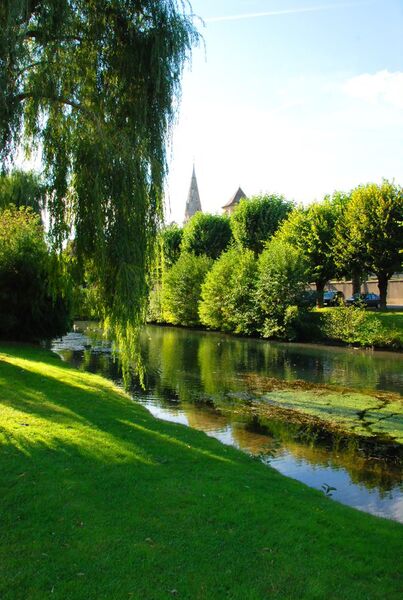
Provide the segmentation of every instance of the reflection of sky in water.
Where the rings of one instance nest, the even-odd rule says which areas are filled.
[[[337,488],[332,494],[333,499],[367,512],[403,522],[403,489],[389,480],[388,492],[380,490],[374,482],[368,487],[359,482],[355,483],[350,476],[348,463],[340,464],[342,458],[327,449],[303,446],[301,439],[294,446],[262,431],[251,430],[245,423],[234,421],[208,406],[198,403],[209,398],[230,398],[242,404],[250,395],[243,374],[297,378],[332,383],[348,382],[354,387],[362,387],[368,365],[374,363],[372,375],[383,389],[401,389],[403,369],[396,369],[400,357],[393,356],[393,367],[382,354],[358,356],[346,349],[333,349],[295,345],[268,344],[255,340],[241,340],[217,335],[151,327],[149,336],[151,365],[146,364],[154,379],[148,393],[139,391],[134,395],[155,417],[199,429],[225,444],[234,446],[248,453],[262,456],[262,460],[283,474],[320,490],[324,484]],[[120,374],[117,366],[111,359],[110,344],[99,339],[95,341],[79,332],[71,332],[60,341],[56,341],[51,348],[77,367],[96,372],[119,382]],[[357,464],[352,476],[366,482]],[[164,355],[164,342],[172,341]],[[204,355],[199,354],[203,344],[206,351]],[[204,359],[209,361],[203,370]],[[222,356],[221,351],[230,353]]]
[[[286,476],[291,477],[313,488],[321,490],[324,483],[337,489],[331,492],[333,499],[360,510],[376,515],[394,519],[403,523],[403,494],[400,488],[396,487],[390,491],[382,494],[377,489],[368,489],[364,486],[354,483],[345,469],[331,465],[327,467],[312,464],[302,458],[296,458],[289,452],[280,447],[274,456],[267,458],[262,455],[262,460]],[[141,398],[141,402],[153,416],[168,421],[189,426],[189,420],[185,412],[177,408],[166,408],[157,405],[159,398]],[[221,428],[204,430],[206,434],[217,439],[224,444],[243,449],[234,436],[233,427],[229,424]],[[199,413],[203,413],[202,408]]]
[[[370,490],[364,486],[353,483],[349,475],[343,468],[325,467],[312,465],[304,459],[295,459],[290,453],[282,452],[277,456],[266,461],[281,473],[304,483],[319,490],[324,483],[337,489],[332,492],[332,498],[350,506],[377,515],[393,518],[403,523],[403,497],[399,488],[393,489],[384,496],[380,495],[379,491],[374,489]]]

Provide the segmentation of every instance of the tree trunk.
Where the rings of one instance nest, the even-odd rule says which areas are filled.
[[[388,279],[388,275],[383,272],[378,274],[378,285],[380,297],[380,308],[383,310],[387,308],[387,297]]]
[[[317,307],[319,308],[323,308],[323,304],[324,300],[323,296],[324,294],[324,283],[320,282],[314,282],[316,283],[317,303]]]
[[[357,270],[352,273],[352,294],[360,294],[361,288],[361,279],[360,274]]]

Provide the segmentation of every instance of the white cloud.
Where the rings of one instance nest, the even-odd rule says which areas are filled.
[[[372,74],[362,74],[351,78],[345,81],[342,86],[344,93],[351,97],[365,101],[374,104],[391,106],[403,110],[403,72],[390,72],[386,69]]]
[[[244,13],[233,15],[228,15],[213,17],[208,17],[203,20],[207,23],[214,22],[230,21],[266,17],[303,13],[329,11],[327,10],[353,7],[358,5],[367,5],[369,2],[365,0],[364,1],[348,2],[333,4],[328,4],[313,6],[291,8],[252,13]]]

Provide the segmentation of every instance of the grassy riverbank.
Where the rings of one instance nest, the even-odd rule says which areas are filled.
[[[0,392],[1,480],[0,597],[4,600],[41,600],[47,597],[62,600],[166,599],[174,597],[193,600],[332,599],[399,599],[398,562],[402,549],[402,526],[337,504],[316,491],[284,477],[243,454],[193,430],[154,419],[107,380],[70,368],[49,352],[22,346],[0,346]]]
[[[322,341],[326,341],[351,344],[366,347],[374,347],[400,351],[403,349],[403,312],[390,310],[386,311],[368,310],[351,307],[340,306],[331,308],[315,309],[312,314],[317,315],[320,320],[316,323],[322,337]]]

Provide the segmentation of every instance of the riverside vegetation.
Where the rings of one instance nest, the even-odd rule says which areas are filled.
[[[157,420],[106,379],[71,368],[50,352],[27,346],[2,344],[0,351],[0,396],[2,403],[1,440],[1,487],[0,596],[6,600],[40,600],[44,597],[82,599],[144,598],[158,600],[163,598],[257,600],[268,597],[280,600],[338,598],[359,600],[400,598],[397,558],[401,555],[401,525],[348,508],[330,500],[320,493],[283,476],[247,456],[191,429]]]
[[[348,194],[338,192],[307,208],[295,207],[282,196],[270,195],[241,200],[230,218],[196,213],[182,229],[173,224],[160,231],[158,259],[153,273],[148,312],[149,321],[189,326],[202,326],[231,333],[294,341],[327,341],[397,349],[403,347],[402,313],[370,312],[359,306],[339,306],[323,311],[323,297],[325,285],[332,278],[346,276],[352,277],[354,292],[359,291],[361,281],[369,271],[377,274],[381,308],[386,309],[388,279],[402,268],[403,191],[400,187],[385,181],[380,185],[360,186]],[[317,309],[313,309],[308,284],[314,282],[316,287]]]
[[[57,598],[144,598],[151,600],[169,597],[255,599],[270,596],[274,598],[398,598],[395,560],[399,553],[399,527],[331,503],[328,499],[193,431],[158,422],[106,380],[70,369],[47,351],[25,345],[2,345],[0,358],[1,440],[1,485],[0,596],[6,600]],[[67,331],[72,313],[98,316],[113,331],[128,365],[135,366],[138,329],[143,320],[152,271],[155,295],[152,304],[167,314],[168,288],[183,255],[176,261],[177,230],[170,236],[175,246],[154,264],[154,241],[162,219],[167,136],[175,117],[182,68],[199,37],[189,4],[171,0],[95,2],[62,0],[14,1],[0,11],[0,63],[8,68],[0,70],[0,160],[7,179],[1,179],[0,258],[0,337],[35,341]],[[374,272],[379,280],[382,304],[386,303],[387,281],[401,263],[399,249],[402,197],[400,188],[386,182],[380,186],[367,186],[354,192],[346,205],[344,196],[306,210],[292,208],[283,198],[270,198],[239,207],[239,231],[229,226],[239,246],[253,252],[243,261],[244,293],[237,301],[248,309],[240,328],[266,336],[289,338],[306,335],[305,305],[294,301],[295,287],[285,286],[291,296],[282,303],[281,288],[291,274],[298,290],[302,289],[304,268],[318,288],[319,305],[330,264],[328,248],[344,239],[339,268],[360,277],[362,270]],[[268,279],[259,257],[259,243],[269,241],[264,233],[247,246],[251,211],[271,236],[284,220],[283,238],[265,250],[278,258]],[[22,142],[29,151],[41,146],[45,183],[8,172]],[[199,250],[189,234],[187,251],[207,268],[221,260],[221,249]],[[47,240],[37,214],[46,206],[50,220]],[[216,222],[216,230],[228,244],[228,223]],[[284,256],[295,246],[292,263],[295,272],[289,274]],[[357,210],[364,228],[355,232]],[[333,224],[343,223],[332,239]],[[170,320],[181,318],[172,309]],[[249,274],[257,284],[249,286]]]

